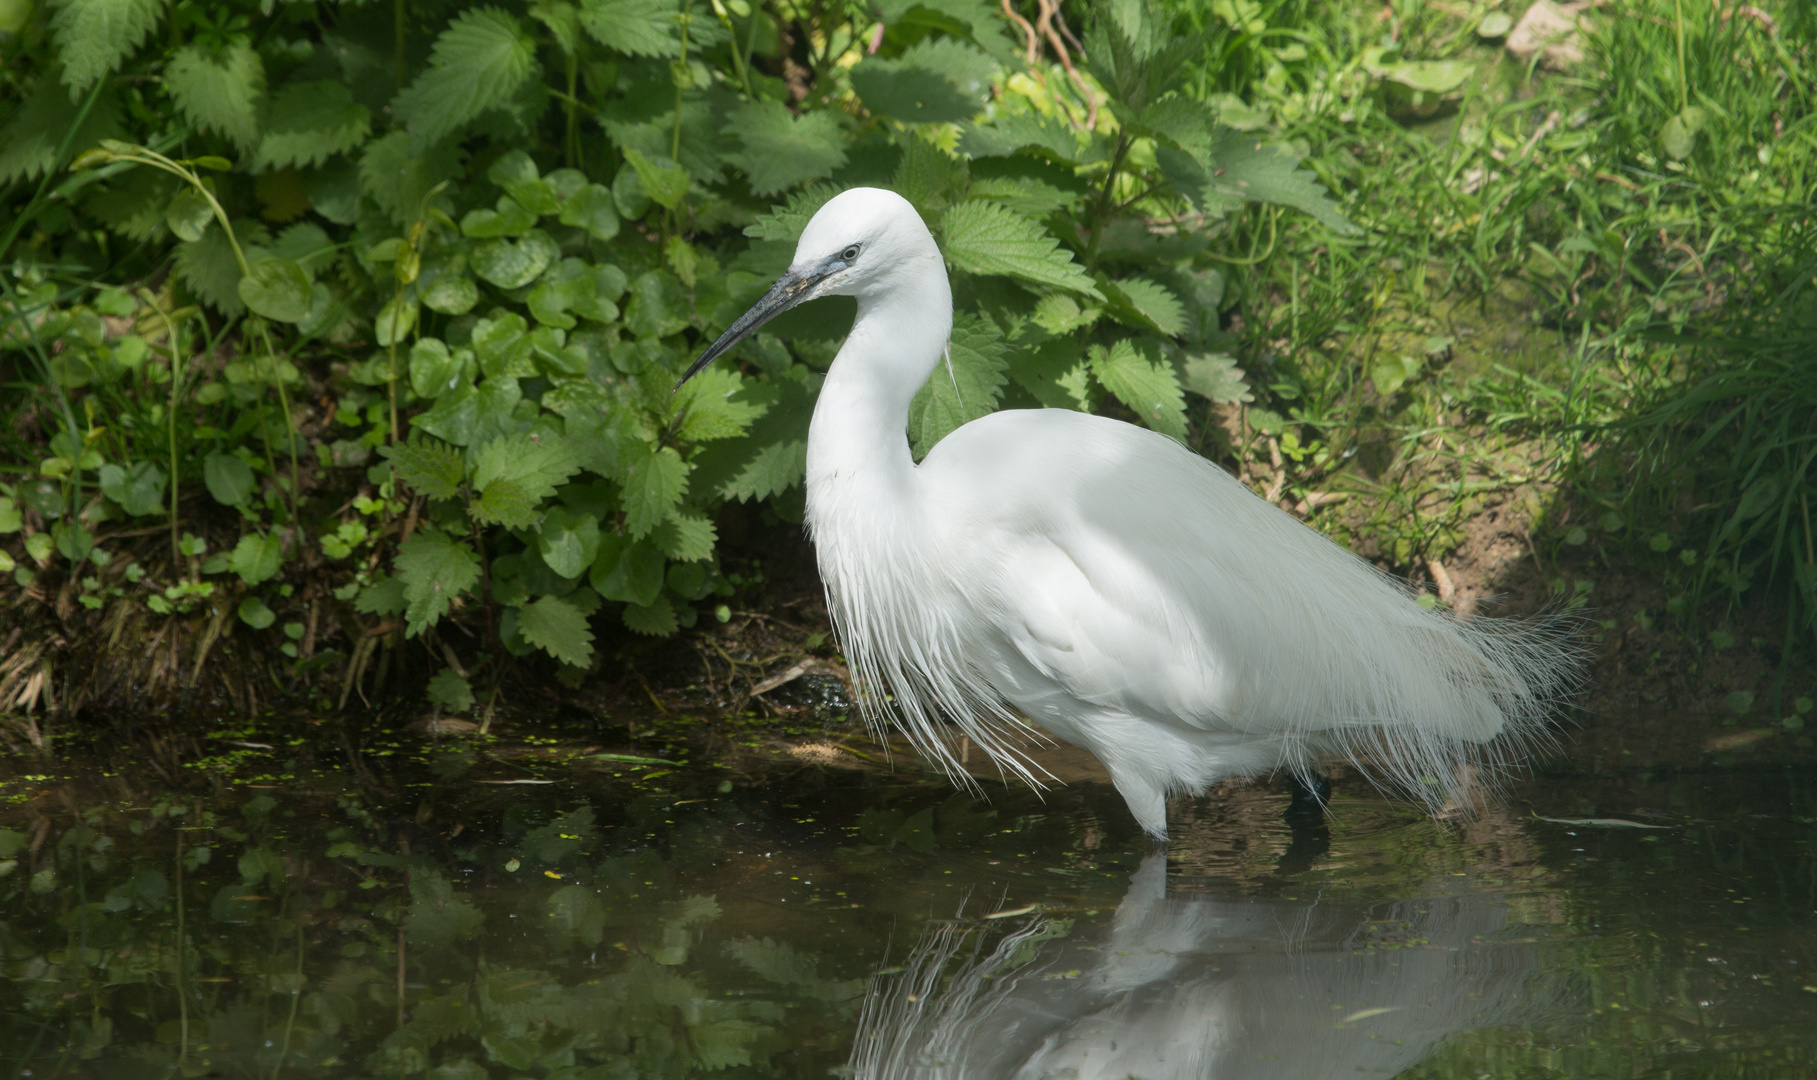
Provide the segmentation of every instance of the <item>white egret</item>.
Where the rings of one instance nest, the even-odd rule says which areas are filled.
[[[893,721],[924,755],[967,783],[940,724],[943,715],[1006,770],[1034,783],[1017,712],[1100,759],[1143,830],[1164,840],[1169,793],[1198,793],[1225,778],[1285,770],[1305,782],[1321,759],[1344,759],[1438,807],[1467,764],[1503,765],[1543,733],[1547,712],[1574,684],[1580,659],[1557,624],[1458,619],[1420,607],[1405,587],[1258,496],[1217,467],[1162,434],[1107,418],[1058,409],[998,411],[956,429],[916,464],[905,433],[910,402],[943,357],[952,327],[952,297],[940,250],[912,205],[890,191],[853,188],[828,201],[804,228],[790,269],[698,359],[683,381],[776,315],[816,296],[854,295],[857,319],[827,374],[810,424],[806,471],[807,521],[837,632],[870,722]]]

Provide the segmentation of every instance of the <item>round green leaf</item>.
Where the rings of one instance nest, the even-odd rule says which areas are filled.
[[[1491,39],[1507,36],[1513,25],[1512,17],[1506,12],[1495,11],[1485,15],[1479,23],[1476,32],[1480,38]]]
[[[516,241],[497,239],[480,243],[472,253],[472,266],[481,278],[502,289],[516,289],[534,282],[558,256],[559,249],[551,238],[540,230],[532,230]]]
[[[308,274],[299,263],[288,259],[268,258],[252,265],[249,273],[241,277],[237,287],[240,299],[254,312],[275,322],[296,323],[303,321],[310,313],[313,284]]]
[[[181,240],[192,242],[200,240],[213,216],[213,210],[208,200],[194,188],[185,187],[173,198],[166,211],[165,220],[168,227]]]
[[[255,596],[246,596],[238,607],[238,615],[241,620],[254,629],[260,630],[270,627],[275,621],[276,616],[262,600]]]
[[[246,501],[252,492],[255,484],[254,474],[248,465],[237,457],[225,454],[212,454],[204,461],[204,479],[210,494],[223,505],[237,506]]]

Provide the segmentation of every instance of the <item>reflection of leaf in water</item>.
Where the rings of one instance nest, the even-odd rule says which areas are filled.
[[[456,896],[447,878],[438,871],[419,870],[411,875],[410,889],[413,901],[405,917],[404,928],[407,940],[414,944],[437,946],[470,937],[477,933],[484,919],[483,915],[465,896]]]
[[[934,809],[929,807],[905,818],[901,810],[872,807],[861,813],[859,821],[859,835],[867,841],[889,847],[899,843],[924,854],[932,854],[936,849],[934,830]]]
[[[480,1029],[478,1012],[469,1000],[468,986],[457,985],[444,995],[423,999],[412,1003],[409,1028],[418,1033],[429,1046],[457,1037],[477,1035]]]
[[[865,980],[829,980],[819,975],[815,960],[782,943],[767,939],[746,938],[725,943],[724,952],[767,981],[796,989],[804,996],[836,1004],[854,999],[864,993]]]
[[[274,889],[282,888],[286,877],[285,863],[281,856],[267,848],[260,846],[249,849],[238,859],[238,870],[244,883],[248,886],[255,886],[268,880]]]
[[[593,889],[579,885],[571,885],[558,890],[550,896],[547,902],[552,925],[586,944],[597,945],[603,940],[603,930],[607,914],[605,906]]]
[[[253,893],[248,885],[236,882],[224,886],[217,892],[210,905],[210,914],[217,921],[231,923],[251,923],[259,913],[258,904],[269,898]]]
[[[523,847],[531,856],[545,864],[554,865],[578,852],[595,837],[596,832],[594,811],[589,807],[583,806],[542,827],[530,831],[524,836]]]
[[[673,966],[685,963],[694,940],[689,928],[696,923],[713,920],[720,915],[721,909],[713,897],[695,896],[666,906],[670,912],[664,917],[659,946],[651,950],[650,956],[659,964]]]

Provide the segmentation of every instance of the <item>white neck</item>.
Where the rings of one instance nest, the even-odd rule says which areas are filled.
[[[827,374],[810,426],[806,467],[809,524],[818,535],[831,524],[826,515],[835,492],[874,495],[860,500],[872,506],[892,504],[886,493],[895,492],[898,506],[915,474],[907,436],[908,411],[913,398],[944,355],[952,325],[951,292],[938,254],[909,261],[884,286],[859,297],[855,325]]]

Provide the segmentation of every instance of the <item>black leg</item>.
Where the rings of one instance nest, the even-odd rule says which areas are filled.
[[[1304,779],[1297,775],[1290,774],[1291,802],[1284,816],[1291,818],[1310,816],[1323,817],[1331,796],[1331,783],[1325,775],[1312,773]]]

